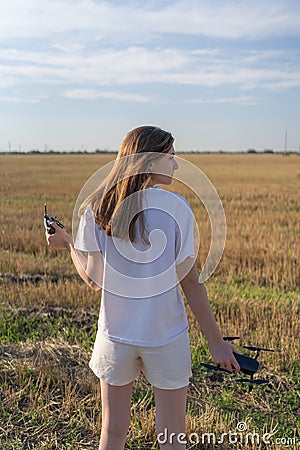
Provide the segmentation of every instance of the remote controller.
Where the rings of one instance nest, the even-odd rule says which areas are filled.
[[[44,226],[48,234],[53,234],[55,233],[55,229],[49,224],[52,222],[56,223],[61,229],[64,229],[64,225],[56,219],[57,218],[47,214],[47,206],[45,202],[44,207]]]

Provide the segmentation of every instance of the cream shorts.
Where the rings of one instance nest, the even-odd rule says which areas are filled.
[[[191,369],[191,360],[189,336],[188,332],[185,332],[172,342],[163,346],[157,347],[148,347],[138,346],[112,341],[98,332],[97,335],[93,352],[89,365],[97,377],[109,384],[119,386],[125,385],[133,381],[139,374],[142,371],[149,382],[153,386],[162,389],[179,389],[189,384],[189,378],[192,374]]]

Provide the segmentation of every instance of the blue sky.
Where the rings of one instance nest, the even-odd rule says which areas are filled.
[[[153,124],[171,131],[175,137],[176,150],[245,150],[249,148],[283,150],[285,130],[288,134],[288,149],[300,151],[300,0],[185,0],[115,1],[84,0],[10,0],[0,5],[0,151],[37,149],[74,150],[117,149],[127,131],[142,124]]]

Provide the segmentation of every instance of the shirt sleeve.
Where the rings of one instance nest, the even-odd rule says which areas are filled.
[[[193,212],[188,202],[181,196],[181,199],[177,223],[176,224],[175,243],[176,261],[176,265],[182,263],[187,257],[194,258],[195,256],[194,231],[195,220]]]
[[[91,208],[88,206],[83,215],[81,216],[79,225],[74,245],[75,249],[88,252],[102,251],[99,236],[99,228],[95,221]]]

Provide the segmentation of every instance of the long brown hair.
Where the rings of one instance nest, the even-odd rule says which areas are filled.
[[[140,232],[143,239],[147,241],[145,233],[145,222],[142,210],[142,200],[143,190],[149,186],[151,181],[151,174],[149,168],[150,162],[159,157],[161,153],[168,153],[172,146],[174,141],[173,136],[168,132],[153,126],[142,126],[129,131],[121,145],[113,167],[110,173],[94,192],[88,196],[79,209],[79,215],[82,215],[89,204],[93,212],[95,220],[100,229],[105,229],[107,235],[112,235],[125,240],[135,241],[136,237],[135,222],[139,219]],[[122,202],[128,197],[126,204]],[[132,216],[132,211],[138,212]]]

